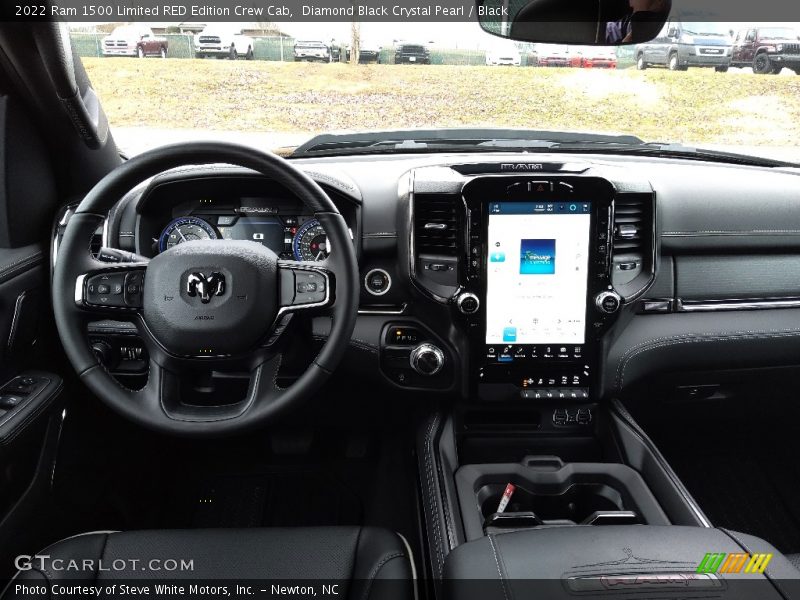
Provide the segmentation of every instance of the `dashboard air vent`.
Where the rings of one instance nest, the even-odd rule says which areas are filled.
[[[417,255],[457,256],[458,248],[457,201],[459,196],[443,194],[417,194],[414,201],[414,225],[415,247]]]
[[[616,197],[614,207],[613,238],[613,264],[612,281],[615,288],[626,300],[630,301],[642,294],[654,277],[654,199],[651,193],[621,193]]]
[[[650,224],[651,220],[649,206],[650,197],[641,198],[635,195],[628,197],[622,195],[616,199],[614,213],[614,248],[615,254],[635,254],[642,257],[650,243],[651,229]]]

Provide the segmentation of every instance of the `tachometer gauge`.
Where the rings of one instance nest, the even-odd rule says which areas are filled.
[[[293,239],[292,246],[295,259],[299,261],[320,261],[325,259],[330,253],[330,248],[327,235],[319,221],[315,219],[310,219],[303,224],[298,230]]]
[[[176,245],[187,241],[209,239],[218,239],[218,235],[214,229],[209,223],[202,219],[197,217],[181,217],[170,222],[163,231],[159,240],[159,251],[163,252]]]

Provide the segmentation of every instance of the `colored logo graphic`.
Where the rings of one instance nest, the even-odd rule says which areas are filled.
[[[773,556],[773,554],[761,553],[751,555],[748,553],[707,553],[697,567],[696,572],[703,574],[710,574],[725,573],[729,574],[748,573],[754,573],[758,574],[763,573]]]
[[[520,274],[529,275],[542,275],[555,273],[555,262],[556,258],[555,239],[522,239],[520,251]]]
[[[503,331],[503,342],[516,342],[517,338],[517,331],[516,327],[506,327]]]

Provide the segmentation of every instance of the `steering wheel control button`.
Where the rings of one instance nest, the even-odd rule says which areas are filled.
[[[140,271],[135,271],[127,273],[125,280],[124,298],[126,306],[133,307],[142,307],[142,301],[144,278],[144,272]]]
[[[605,291],[599,293],[595,298],[595,305],[599,311],[605,314],[613,314],[617,312],[621,305],[621,299],[620,295],[613,291]]]
[[[390,289],[393,281],[387,271],[377,268],[369,271],[366,275],[364,281],[367,292],[375,296],[381,296],[387,293]]]
[[[89,305],[116,307],[126,307],[123,291],[125,287],[125,273],[104,273],[92,276],[87,280],[85,300]]]
[[[293,272],[295,281],[293,305],[315,304],[325,302],[327,295],[327,288],[325,275],[319,272],[310,270],[306,271],[298,269]]]
[[[428,343],[423,343],[412,350],[409,358],[411,367],[419,374],[425,376],[433,376],[440,372],[444,366],[445,358],[443,352],[438,347]]]
[[[456,304],[459,310],[462,314],[469,315],[475,314],[480,309],[480,303],[479,298],[475,294],[467,292],[459,295],[456,301]]]

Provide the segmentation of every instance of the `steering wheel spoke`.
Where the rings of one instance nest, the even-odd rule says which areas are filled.
[[[333,305],[335,298],[335,275],[329,267],[307,262],[279,260],[278,264],[279,272],[279,302],[278,319],[287,313],[302,311],[320,311]]]
[[[143,293],[147,262],[138,262],[104,266],[82,273],[75,279],[75,304],[91,316],[102,316],[128,320],[141,312],[143,305]],[[103,264],[96,261],[97,265]]]

